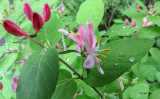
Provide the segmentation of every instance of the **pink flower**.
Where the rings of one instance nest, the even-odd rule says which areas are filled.
[[[9,20],[3,20],[3,26],[7,32],[13,35],[18,36],[26,36],[26,37],[29,35],[18,26],[16,24]]]
[[[33,12],[33,20],[32,21],[33,27],[35,31],[35,33],[38,33],[43,26],[43,22],[42,18],[37,12]]]
[[[88,21],[87,23],[89,28],[87,29],[85,39],[85,47],[87,52],[85,53],[89,55],[88,56],[83,65],[83,67],[90,69],[91,68],[95,65],[95,61],[97,65],[97,67],[98,69],[101,74],[104,74],[104,72],[102,68],[101,68],[99,64],[100,60],[97,58],[101,56],[105,58],[106,58],[106,56],[99,54],[98,55],[93,52],[98,51],[102,51],[102,50],[98,50],[99,48],[99,47],[96,36],[94,34],[93,26],[91,22]],[[105,49],[103,51],[108,51],[111,49]],[[100,39],[100,43],[101,41],[103,39]]]
[[[156,8],[155,10],[154,8],[153,14],[157,12]]]
[[[129,25],[129,20],[127,19],[125,19],[125,23],[128,27]]]
[[[33,13],[32,10],[29,4],[28,3],[24,3],[23,6],[23,11],[26,17],[31,21],[32,21],[32,19],[33,15],[32,17]]]
[[[70,33],[62,29],[57,30],[60,32],[61,32],[67,36],[74,41],[78,43],[78,44],[76,48],[77,51],[79,51],[83,50],[83,44],[85,37],[86,32],[89,28],[90,28],[88,22],[87,25],[88,29],[86,30],[85,28],[81,23],[79,26],[78,30],[78,34],[74,34],[73,32]]]
[[[132,21],[132,27],[135,27],[136,25],[136,21],[134,21],[136,20]]]
[[[12,91],[16,93],[18,82],[19,76],[15,76],[12,80],[13,83],[12,83],[11,87]]]
[[[3,87],[3,85],[1,81],[0,83],[0,91],[2,91]]]
[[[43,22],[46,22],[50,19],[51,15],[51,11],[49,5],[46,3],[45,3],[42,8],[42,16]]]
[[[154,24],[152,23],[154,22],[151,22],[147,23],[147,17],[144,17],[143,19],[143,23],[144,27],[148,27]]]

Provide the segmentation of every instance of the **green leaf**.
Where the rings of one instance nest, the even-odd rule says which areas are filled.
[[[102,58],[99,58],[103,61],[100,64],[100,65],[103,69],[104,70],[104,74],[103,75],[99,73],[98,69],[97,71],[97,66],[96,66],[90,70],[90,71],[87,78],[83,80],[87,83],[87,84],[94,87],[97,86],[103,86],[115,80],[116,79],[125,72],[133,65],[138,62],[145,56],[148,51],[152,46],[154,42],[154,41],[150,39],[130,38],[132,39],[127,39],[119,40],[112,42],[101,47],[100,49],[110,49],[112,50],[107,52],[103,51],[102,51],[98,53],[107,56],[107,58],[106,59]]]
[[[139,83],[137,84],[131,88],[130,93],[130,97],[133,99],[148,99],[149,87],[147,83]]]
[[[156,48],[152,48],[151,47],[150,52],[153,58],[158,59],[156,60],[160,60],[160,50]]]
[[[98,99],[96,98],[85,95],[79,95],[74,99]]]
[[[116,23],[124,23],[124,21],[120,19],[114,19],[113,21]]]
[[[76,92],[77,87],[76,83],[69,72],[65,70],[61,69],[60,72],[58,80],[58,84],[57,85],[54,93],[51,99],[72,99],[74,96]]]
[[[130,95],[131,87],[128,88],[124,91],[122,96],[123,98],[124,99],[130,99]]]
[[[150,95],[149,99],[160,99],[160,95],[159,92],[160,94],[160,89],[155,91]]]
[[[141,28],[139,32],[138,33],[138,37],[143,38],[153,38],[157,36],[160,36],[160,28],[159,30],[160,27],[156,26],[151,26],[149,27],[145,27]]]
[[[17,91],[17,99],[27,99],[25,98],[32,99],[50,99],[55,89],[57,83],[59,70],[59,66],[58,55],[56,49],[49,49],[46,51],[39,51],[34,53],[28,58],[26,62],[25,62],[20,75]]]
[[[156,74],[157,79],[160,83],[160,72],[157,71]]]
[[[150,85],[150,93],[152,93],[160,88],[160,83],[154,83]]]
[[[82,25],[86,26],[86,22],[89,21],[91,21],[93,25],[94,30],[97,28],[101,21],[104,13],[104,5],[102,1],[103,0],[88,0],[83,3],[81,5],[78,12],[76,17],[76,21],[80,24],[84,24]]]
[[[157,25],[160,26],[160,16],[154,16],[152,17],[148,17],[148,22],[152,22]]]

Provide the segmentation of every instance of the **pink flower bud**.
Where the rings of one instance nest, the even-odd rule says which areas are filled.
[[[75,93],[74,97],[73,98],[73,99],[77,97],[78,93]]]
[[[19,76],[15,76],[12,80],[12,82],[18,84],[18,80]]]
[[[42,18],[37,12],[33,12],[33,20],[32,21],[33,27],[35,31],[35,33],[38,33],[43,26],[43,22]]]
[[[129,25],[129,20],[127,19],[125,19],[125,23],[128,27]]]
[[[65,11],[65,7],[63,5],[62,10],[63,13]]]
[[[22,0],[19,1],[22,2]]]
[[[12,83],[11,87],[12,91],[16,93],[18,82],[19,76],[15,76],[12,80],[13,83]]]
[[[43,22],[46,22],[50,19],[51,15],[51,11],[49,5],[46,3],[45,3],[42,8],[42,16]]]
[[[146,24],[145,27],[149,27],[149,26],[153,25],[153,22],[150,22]]]
[[[58,11],[59,7],[59,6],[56,7]]]
[[[151,8],[149,9],[153,8],[153,6],[151,3],[149,6],[148,4],[148,8]]]
[[[140,9],[137,9],[137,12],[140,12]]]
[[[134,21],[136,20],[132,21],[132,27],[135,27],[136,25],[136,21]]]
[[[4,9],[3,13],[7,13],[5,12],[8,10]]]
[[[147,17],[144,17],[143,20],[143,25],[146,25],[147,21]]]
[[[3,26],[7,32],[13,35],[18,36],[26,36],[26,37],[29,35],[18,26],[16,24],[9,20],[3,20]]]
[[[145,13],[148,15],[150,15],[150,12],[147,12],[145,9]]]
[[[137,3],[136,8],[139,9],[140,9],[140,7]]]
[[[31,8],[29,4],[28,3],[24,3],[23,6],[23,11],[26,17],[31,21],[32,21],[32,17],[33,13]]]
[[[0,84],[0,92],[3,88],[3,85],[1,81]]]
[[[155,10],[154,8],[153,14],[157,12],[156,8]]]
[[[14,6],[12,5],[11,4],[11,9],[14,10]]]

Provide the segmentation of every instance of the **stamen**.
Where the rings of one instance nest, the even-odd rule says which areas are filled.
[[[98,45],[98,42],[96,42],[95,47],[99,46]]]
[[[102,36],[99,41],[100,44],[102,40]]]
[[[104,49],[104,51],[110,51],[110,49]]]
[[[75,35],[76,34],[72,31],[70,31],[70,33]]]
[[[99,54],[95,57],[100,57],[102,55],[100,54]]]
[[[100,55],[104,58],[106,58],[106,56],[102,55]]]
[[[79,37],[79,34],[76,34],[77,37]]]

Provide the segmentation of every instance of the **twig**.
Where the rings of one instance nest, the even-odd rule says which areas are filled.
[[[103,97],[99,91],[94,87],[92,87],[94,91],[95,90],[102,99]]]

